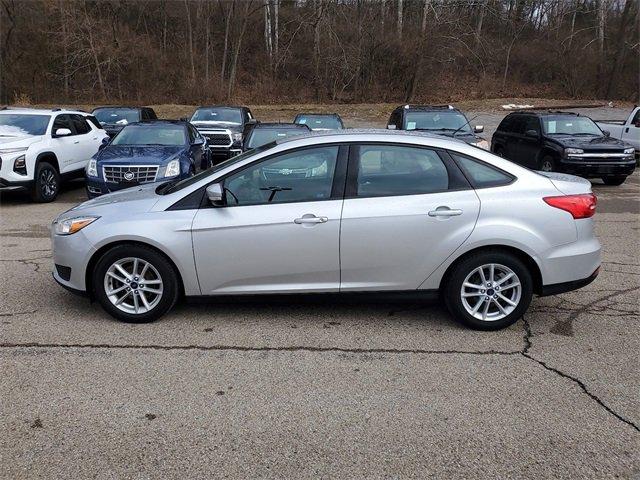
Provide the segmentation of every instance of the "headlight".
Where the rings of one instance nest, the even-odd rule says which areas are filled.
[[[583,149],[571,148],[566,148],[564,151],[565,155],[578,154],[583,154],[584,152],[584,150]]]
[[[19,147],[15,148],[8,148],[0,149],[0,154],[5,154],[22,152],[28,150],[28,147]]]
[[[240,142],[242,139],[242,133],[233,133],[232,136],[234,142]]]
[[[482,139],[477,142],[473,143],[475,146],[488,151],[489,149],[489,144],[487,140]]]
[[[634,154],[635,152],[635,148],[631,147],[632,148],[626,148],[624,151],[625,154]]]
[[[168,163],[166,168],[164,177],[172,177],[176,176],[180,174],[180,161],[176,159]]]
[[[71,218],[61,221],[54,223],[55,233],[58,235],[70,235],[75,233],[97,220],[99,217],[88,216],[79,217]]]
[[[86,175],[89,177],[96,177],[98,176],[97,169],[97,160],[95,159],[90,159],[87,165],[86,170]]]
[[[27,174],[26,167],[26,162],[25,155],[19,155],[14,161],[14,165],[13,170],[17,173],[22,175],[26,175]]]

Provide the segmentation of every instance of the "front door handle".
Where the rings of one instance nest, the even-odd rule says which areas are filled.
[[[294,224],[312,224],[325,223],[328,221],[328,217],[324,216],[319,217],[312,214],[306,214],[301,217],[294,219]]]
[[[428,216],[433,217],[446,217],[459,216],[464,212],[460,209],[451,209],[445,206],[439,206],[436,210],[432,210],[428,212]]]
[[[81,141],[77,140],[73,142],[75,144],[79,144],[80,142]]]

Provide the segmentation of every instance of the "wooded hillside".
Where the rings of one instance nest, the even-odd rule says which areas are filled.
[[[504,96],[541,96],[638,100],[639,94],[638,0],[485,0],[463,1],[431,0],[105,0],[0,0],[0,100],[5,103],[143,102],[147,103],[272,102],[330,102],[441,101]]]

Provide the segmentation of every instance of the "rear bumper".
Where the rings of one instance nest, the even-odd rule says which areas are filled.
[[[576,174],[585,177],[620,176],[628,176],[634,172],[636,165],[635,159],[620,161],[589,161],[589,159],[576,160],[568,159],[560,159],[560,165],[563,172]]]
[[[600,267],[598,267],[590,276],[582,279],[565,282],[556,284],[548,285],[543,286],[540,296],[547,296],[559,294],[579,289],[593,282],[597,277],[599,273]]]

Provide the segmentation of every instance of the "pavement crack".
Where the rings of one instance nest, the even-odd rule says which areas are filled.
[[[12,312],[0,313],[0,317],[11,317],[20,315],[33,314],[37,312],[39,310],[32,310],[28,311]]]
[[[586,394],[606,411],[622,422],[630,426],[638,432],[640,433],[640,426],[615,411],[596,395],[590,391],[587,387],[581,380],[554,367],[549,366],[546,362],[537,359],[527,352],[521,352],[524,357],[533,361],[540,365],[547,370],[573,382]]]
[[[230,345],[213,345],[209,346],[191,345],[152,345],[92,344],[63,344],[30,342],[28,343],[1,343],[0,348],[42,348],[117,349],[179,351],[228,351],[251,352],[296,352],[333,353],[374,354],[378,353],[395,354],[451,354],[474,355],[500,355],[509,356],[522,354],[522,351],[478,350],[479,351],[450,350],[404,349],[382,348],[353,348],[331,347],[295,346],[269,347],[271,346],[253,347]]]
[[[524,333],[523,338],[524,342],[524,346],[521,352],[523,355],[528,353],[528,352],[532,346],[532,340],[531,342],[532,334],[531,327],[529,322],[523,314],[522,320],[524,327]]]

